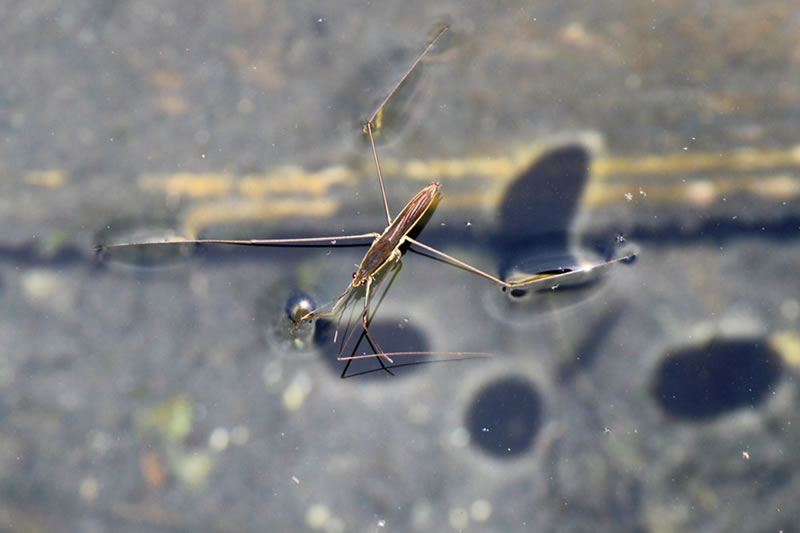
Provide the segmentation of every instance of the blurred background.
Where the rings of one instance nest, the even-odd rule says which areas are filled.
[[[0,12],[0,530],[18,532],[71,531],[358,531],[791,531],[798,521],[800,286],[796,273],[800,227],[800,10],[779,1],[426,2],[100,1],[3,1]],[[257,238],[328,236],[383,230],[385,216],[363,121],[441,26],[450,29],[387,107],[378,140],[392,214],[433,179],[442,181],[442,200],[418,239],[504,278],[596,262],[636,250],[637,261],[599,270],[578,284],[543,293],[508,291],[460,269],[412,252],[382,282],[371,331],[386,351],[434,351],[424,360],[396,357],[393,377],[372,358],[353,364],[344,380],[332,332],[354,331],[351,307],[340,320],[291,329],[289,315],[302,303],[323,304],[345,289],[365,247],[263,248],[171,245],[95,255],[95,244],[180,237]],[[488,352],[492,357],[475,359],[443,352]],[[347,353],[370,352],[353,337]]]

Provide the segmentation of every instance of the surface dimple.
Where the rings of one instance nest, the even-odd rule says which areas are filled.
[[[779,358],[761,338],[737,340],[714,340],[706,344],[679,349],[667,355],[658,368],[654,377],[653,394],[656,401],[665,412],[676,417],[689,420],[702,420],[723,415],[743,407],[757,407],[772,389],[781,374]]]
[[[507,377],[488,384],[477,394],[468,410],[465,423],[471,438],[471,442],[485,453],[500,458],[510,458],[526,453],[533,446],[542,421],[543,411],[540,396],[533,384],[526,380],[516,377]]]

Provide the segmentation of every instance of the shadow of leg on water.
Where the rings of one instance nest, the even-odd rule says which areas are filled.
[[[361,328],[360,324],[352,324],[336,333],[337,325],[333,320],[319,319],[316,324],[314,342],[319,350],[320,356],[333,373],[343,378],[361,376],[372,379],[382,379],[407,376],[422,368],[425,363],[432,362],[432,355],[425,353],[419,354],[393,356],[394,363],[390,364],[379,356],[345,360],[336,359],[340,356],[349,357],[376,353],[361,329],[351,336],[349,328]],[[370,332],[380,343],[385,352],[426,352],[430,351],[427,339],[422,330],[410,325],[407,320],[402,318],[397,320],[379,319],[373,320],[370,325]],[[391,374],[386,372],[384,366],[390,370]]]

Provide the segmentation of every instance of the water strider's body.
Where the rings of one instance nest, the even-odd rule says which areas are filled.
[[[399,260],[401,255],[400,246],[404,244],[408,234],[417,224],[439,197],[440,182],[433,182],[415,195],[373,243],[365,255],[354,275],[352,285],[354,287],[362,286],[385,266],[391,262]]]
[[[373,355],[379,355],[392,362],[391,357],[384,352],[369,332],[369,307],[372,285],[380,271],[387,266],[398,261],[402,255],[401,246],[409,239],[408,234],[426,214],[439,198],[440,182],[433,182],[418,192],[389,224],[381,234],[377,234],[353,276],[352,280],[344,291],[329,309],[311,311],[297,322],[303,322],[318,316],[334,313],[354,288],[365,286],[365,304],[361,315],[361,319],[365,334],[378,353]],[[387,217],[391,216],[387,208]],[[371,126],[369,130],[372,139]]]
[[[179,241],[185,243],[222,244],[260,246],[283,246],[334,243],[338,241],[360,240],[372,238],[372,242],[347,287],[333,303],[311,311],[295,320],[298,325],[318,317],[335,314],[356,288],[364,287],[365,301],[360,317],[364,332],[375,351],[371,354],[343,357],[340,353],[338,360],[349,360],[367,357],[381,357],[392,363],[391,355],[401,354],[384,352],[369,332],[370,304],[373,286],[377,277],[384,268],[399,261],[402,254],[401,247],[406,243],[440,257],[449,262],[492,281],[507,289],[534,287],[556,287],[562,282],[584,274],[596,267],[602,267],[632,257],[624,256],[582,269],[555,273],[537,274],[512,281],[503,280],[410,237],[409,233],[420,223],[439,199],[440,183],[433,182],[418,192],[393,219],[390,213],[382,173],[374,138],[376,125],[385,105],[419,63],[448,29],[445,25],[439,28],[428,45],[365,123],[363,130],[369,137],[381,189],[387,221],[387,226],[382,233],[372,232],[354,235],[287,239],[238,240],[200,239]],[[167,244],[171,241],[123,243],[97,247],[101,249],[146,245]],[[456,355],[480,355],[473,353],[460,352]]]

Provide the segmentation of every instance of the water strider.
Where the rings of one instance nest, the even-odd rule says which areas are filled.
[[[437,29],[429,43],[377,107],[363,125],[363,131],[368,135],[379,181],[388,225],[381,233],[373,232],[341,236],[298,238],[239,240],[213,239],[197,239],[174,241],[151,241],[119,243],[97,246],[98,251],[109,249],[138,246],[172,244],[218,244],[256,246],[282,246],[324,244],[334,245],[338,242],[374,239],[346,288],[333,302],[292,317],[296,325],[300,325],[318,317],[335,315],[356,289],[364,287],[364,305],[360,315],[360,321],[365,334],[375,353],[370,354],[343,356],[340,349],[337,359],[344,361],[376,356],[384,369],[388,371],[382,360],[394,363],[391,356],[406,355],[419,355],[421,352],[384,352],[369,330],[371,298],[379,275],[385,273],[390,266],[397,264],[401,257],[403,247],[409,245],[440,257],[446,261],[489,280],[508,290],[557,288],[561,283],[584,278],[592,269],[631,259],[630,254],[576,270],[551,271],[532,275],[525,275],[511,281],[501,279],[419,241],[409,235],[427,216],[440,199],[440,183],[436,180],[420,190],[393,219],[389,209],[381,167],[375,141],[376,130],[380,127],[384,109],[392,97],[449,28],[446,24]],[[472,352],[435,352],[442,355],[475,356],[488,355]]]

